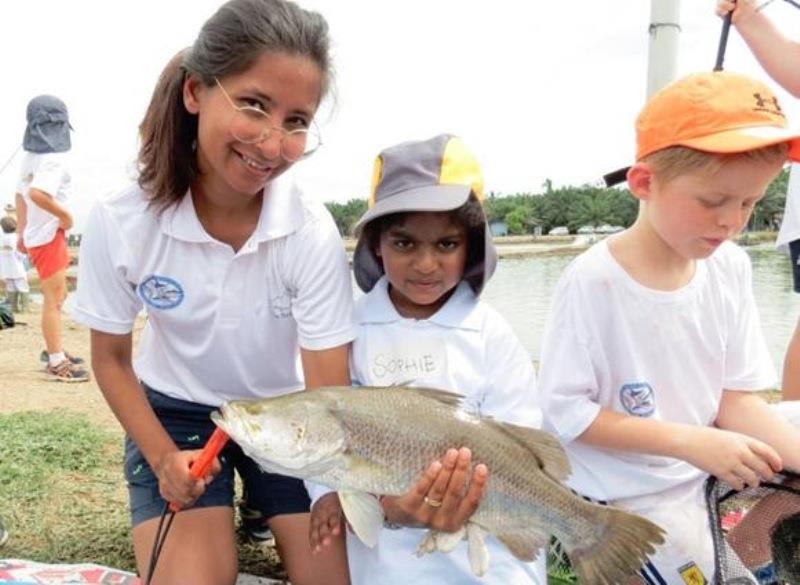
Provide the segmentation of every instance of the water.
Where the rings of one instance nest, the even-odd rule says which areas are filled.
[[[501,259],[493,277],[487,285],[483,297],[506,318],[526,349],[535,360],[539,361],[541,337],[549,309],[552,292],[561,272],[572,259],[574,255],[534,255],[530,257]],[[800,313],[800,295],[793,292],[789,258],[770,246],[745,247],[752,259],[755,294],[767,343],[776,368],[781,371],[785,349],[791,336]],[[65,310],[70,311],[74,303],[74,293],[67,298]],[[353,283],[356,298],[362,293]],[[40,303],[40,295],[33,296]]]
[[[524,346],[537,362],[541,352],[541,339],[549,309],[551,295],[561,272],[572,259],[573,255],[551,255],[501,260],[493,277],[487,285],[483,298],[501,313],[508,321]],[[793,292],[789,258],[769,245],[746,248],[752,259],[755,296],[770,353],[779,372],[782,368],[784,353],[800,313],[800,295]]]

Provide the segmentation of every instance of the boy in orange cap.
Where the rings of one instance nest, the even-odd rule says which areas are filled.
[[[574,260],[557,286],[543,345],[540,386],[546,428],[564,441],[573,469],[570,485],[585,496],[629,509],[654,521],[668,531],[667,542],[640,574],[645,583],[676,584],[710,581],[714,572],[713,548],[702,487],[709,473],[739,489],[769,479],[781,468],[800,469],[800,430],[781,412],[769,406],[754,392],[775,386],[776,376],[765,344],[753,295],[749,256],[730,241],[746,223],[754,206],[787,160],[800,157],[800,133],[790,130],[776,97],[764,84],[744,76],[722,72],[691,75],[671,84],[651,98],[638,117],[636,162],[627,171],[628,188],[643,204],[633,227],[597,244]]]
[[[796,97],[800,97],[800,71],[797,66],[800,61],[800,43],[792,40],[783,35],[771,21],[752,0],[718,0],[716,11],[721,17],[732,12],[732,22],[768,74],[776,81]],[[794,166],[788,190],[785,210],[777,243],[780,247],[789,249],[792,260],[795,292],[800,293],[800,169]],[[800,401],[800,322],[799,320],[785,356],[782,389],[785,397]]]

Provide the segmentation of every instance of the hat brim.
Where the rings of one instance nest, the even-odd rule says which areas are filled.
[[[359,220],[353,229],[356,234],[360,232],[364,225],[377,218],[394,213],[415,212],[440,212],[456,209],[466,203],[471,192],[471,187],[466,185],[446,185],[441,185],[421,187],[394,194],[376,202]]]
[[[789,151],[786,159],[793,162],[800,162],[800,132],[772,126],[755,126],[757,127],[741,128],[717,133],[713,135],[696,139],[684,141],[651,151],[640,154],[638,158],[641,159],[657,151],[674,146],[683,146],[706,152],[720,154],[732,154],[754,150],[785,142],[789,143]],[[625,182],[630,165],[605,174],[602,179],[607,188]]]

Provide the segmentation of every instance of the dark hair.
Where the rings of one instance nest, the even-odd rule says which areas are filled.
[[[17,221],[13,217],[9,216],[5,216],[0,219],[0,229],[5,233],[14,233],[17,228]]]
[[[194,75],[207,86],[214,85],[214,79],[245,72],[264,52],[284,53],[308,57],[318,66],[322,77],[322,97],[327,93],[332,75],[329,53],[328,25],[320,14],[305,10],[287,0],[229,0],[205,23],[193,45],[174,56],[161,73],[140,128],[141,144],[138,159],[140,173],[138,183],[148,192],[151,204],[161,211],[181,200],[198,173],[195,151],[197,132],[197,117],[185,110],[183,100],[183,83],[188,74]]]
[[[454,224],[462,226],[466,229],[467,239],[467,255],[464,271],[462,278],[467,281],[474,291],[479,291],[483,285],[483,278],[485,255],[485,215],[481,204],[475,195],[471,193],[467,201],[458,208],[449,211],[421,213],[439,213],[446,214]],[[370,251],[374,254],[380,245],[380,239],[383,234],[394,225],[401,223],[410,215],[417,212],[410,211],[390,214],[378,217],[366,224],[363,228],[363,236]]]

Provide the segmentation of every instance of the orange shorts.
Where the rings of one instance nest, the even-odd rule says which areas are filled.
[[[32,247],[27,249],[28,256],[35,267],[41,280],[45,280],[59,271],[66,269],[69,265],[70,261],[67,248],[65,233],[63,229],[58,229],[53,240],[46,244],[40,246]]]

